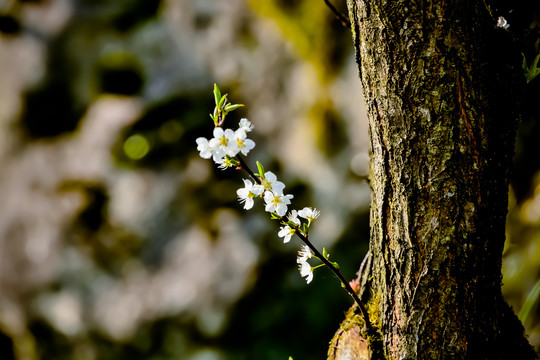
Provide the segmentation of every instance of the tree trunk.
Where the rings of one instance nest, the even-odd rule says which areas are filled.
[[[483,1],[427,1],[348,0],[355,49],[368,112],[372,154],[370,176],[372,189],[370,250],[359,273],[360,295],[366,303],[376,334],[367,334],[357,311],[352,308],[331,343],[328,359],[535,359],[535,353],[525,338],[523,327],[501,295],[501,259],[505,236],[509,174],[518,120],[519,89],[523,75],[519,72],[520,54],[512,51],[507,30],[498,27]]]

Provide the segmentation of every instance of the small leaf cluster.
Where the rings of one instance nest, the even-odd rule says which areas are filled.
[[[527,82],[528,83],[533,80],[536,76],[540,75],[540,69],[538,66],[538,64],[540,60],[540,53],[538,53],[538,54],[531,65],[531,67],[528,67],[526,58],[524,54],[522,54],[523,58],[523,61],[522,66]]]
[[[227,94],[222,95],[220,90],[216,83],[214,86],[213,95],[214,93],[215,107],[213,113],[209,115],[213,121],[216,127],[222,126],[224,121],[227,114],[232,111],[244,106],[243,104],[233,104],[229,103],[227,98]]]

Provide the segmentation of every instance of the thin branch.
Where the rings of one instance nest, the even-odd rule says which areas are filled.
[[[295,234],[309,247],[316,257],[322,261],[334,274],[341,282],[345,289],[354,300],[362,313],[367,331],[370,333],[374,330],[369,319],[369,316],[364,304],[352,288],[349,283],[336,266],[327,259],[319,251],[308,239],[302,232],[296,230]],[[240,155],[235,156],[239,162],[242,169],[246,171],[255,182],[260,185],[261,181],[259,177],[257,177]],[[285,217],[281,215],[280,220],[280,224],[286,225],[287,221]]]
[[[313,251],[314,255],[324,263],[334,274],[340,280],[343,285],[345,289],[354,300],[358,306],[361,312],[364,319],[366,328],[369,333],[373,332],[373,328],[369,319],[369,315],[363,303],[356,293],[352,288],[346,278],[342,274],[337,267],[336,267],[318,251],[312,243],[308,239],[308,238],[298,231],[296,231],[296,235]],[[286,223],[286,221],[281,219],[282,223]]]
[[[324,0],[325,3],[330,10],[334,13],[336,17],[341,23],[345,28],[350,29],[351,27],[351,23],[349,19],[342,13],[338,10],[331,4],[329,0]]]
[[[239,162],[242,169],[246,171],[249,175],[257,184],[261,185],[261,181],[259,177],[255,176],[254,172],[252,171],[240,155],[236,155],[236,157]]]

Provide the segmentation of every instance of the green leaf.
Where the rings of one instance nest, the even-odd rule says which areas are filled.
[[[219,109],[223,109],[225,102],[226,104],[227,98],[227,94],[223,95],[219,102],[217,106]],[[224,109],[225,111],[227,110],[225,109]]]
[[[538,68],[538,63],[540,60],[540,53],[536,56],[530,68],[527,65],[527,61],[525,56],[522,52],[523,60],[522,66],[524,73],[524,74],[528,83],[533,80],[536,76],[540,75],[540,68]]]
[[[255,163],[257,164],[258,172],[259,172],[258,175],[259,177],[264,178],[265,171],[263,165],[258,161]]]
[[[214,110],[213,117],[211,114],[211,118],[212,118],[216,127],[217,125],[218,127],[219,123],[218,109],[216,106]]]
[[[537,67],[540,59],[540,53],[539,53],[534,60],[529,72],[528,81],[529,82],[534,79],[534,78],[540,74],[540,68]]]
[[[326,248],[323,247],[323,257],[326,259],[330,258],[329,257],[329,255],[326,249]]]
[[[216,83],[214,83],[214,90],[213,90],[215,101],[216,106],[218,105],[222,98],[220,90]]]
[[[298,228],[298,224],[294,223],[294,222],[289,220],[289,221],[286,222],[286,226],[287,225],[292,229],[296,229]]]
[[[242,104],[227,104],[224,109],[226,112],[230,112],[235,110],[239,108],[245,106]]]
[[[530,71],[529,70],[528,68],[526,59],[525,54],[522,53],[523,59],[522,65],[522,69],[526,72]]]
[[[523,304],[518,316],[522,323],[524,324],[528,321],[529,315],[534,305],[537,301],[540,296],[540,280],[538,280],[529,293]]]
[[[309,225],[305,223],[303,223],[302,226],[302,231],[304,234],[308,234],[309,230]]]
[[[240,162],[238,160],[231,156],[226,154],[225,157],[228,163],[229,162],[233,168],[240,165]]]
[[[331,262],[332,265],[337,269],[341,268],[340,267],[338,263],[336,262]]]
[[[271,216],[272,219],[281,220],[281,218],[277,213],[273,212],[272,211]]]
[[[537,70],[537,66],[540,59],[540,52],[536,57],[531,67],[531,70],[535,71]]]

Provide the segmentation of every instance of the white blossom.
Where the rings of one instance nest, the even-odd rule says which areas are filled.
[[[277,194],[271,191],[266,191],[264,194],[264,199],[266,203],[265,211],[270,212],[275,212],[280,216],[284,216],[287,211],[287,206],[291,203],[290,201],[293,197],[293,195],[289,195]]]
[[[291,237],[295,234],[296,230],[296,227],[292,227],[288,225],[286,225],[281,227],[278,236],[284,238],[282,242],[287,243],[291,240]],[[288,220],[298,225],[300,225],[300,221],[297,217],[297,212],[296,210],[292,210],[288,217]]]
[[[508,29],[510,26],[507,21],[503,16],[500,16],[498,17],[497,26],[505,29]]]
[[[200,137],[196,139],[197,146],[197,150],[200,151],[200,156],[205,159],[212,157],[215,162],[219,162],[225,154],[222,149],[218,145],[218,143],[216,139],[209,140],[203,137]]]
[[[239,129],[236,131],[240,131],[244,133],[245,133],[249,132],[253,130],[254,126],[247,118],[242,118],[239,123]]]
[[[298,211],[298,216],[299,216],[308,220],[308,225],[310,225],[312,221],[319,217],[320,213],[316,208],[314,209],[308,207],[304,207],[302,210]]]
[[[287,217],[289,221],[293,221],[291,222],[298,224],[296,225],[300,225],[300,220],[298,218],[298,212],[296,210],[292,210]]]
[[[248,155],[249,151],[253,149],[255,146],[255,142],[252,140],[247,138],[245,131],[241,131],[241,129],[238,129],[234,134],[234,142],[232,146],[236,147],[235,148],[236,153],[241,152],[244,156]]]
[[[306,281],[308,284],[312,281],[313,277],[313,269],[310,264],[306,261],[299,264],[299,268],[300,274],[302,277],[306,277]]]
[[[261,195],[265,189],[260,185],[254,184],[249,180],[243,179],[245,187],[237,190],[237,194],[240,202],[244,202],[244,209],[248,210],[252,208],[254,203],[254,197]]]
[[[230,129],[224,129],[220,127],[215,127],[213,132],[214,138],[217,143],[218,148],[224,153],[232,157],[236,156],[238,152],[235,139],[235,133]]]
[[[203,137],[200,137],[196,139],[197,146],[197,150],[200,152],[200,156],[205,159],[209,159],[212,155],[211,147],[210,147],[208,139],[207,139]]]
[[[310,248],[306,245],[302,245],[301,249],[298,252],[297,263],[300,264],[306,263],[308,259],[312,258],[313,254]]]
[[[277,181],[277,178],[275,174],[270,171],[266,172],[265,171],[264,177],[261,178],[261,184],[267,191],[271,191],[277,194],[283,194],[283,189],[284,191],[285,186],[283,182]]]
[[[284,238],[283,241],[284,243],[288,243],[291,239],[294,234],[295,234],[296,230],[295,228],[292,228],[288,225],[284,225],[286,226],[281,227],[279,233],[278,231],[278,236]]]

